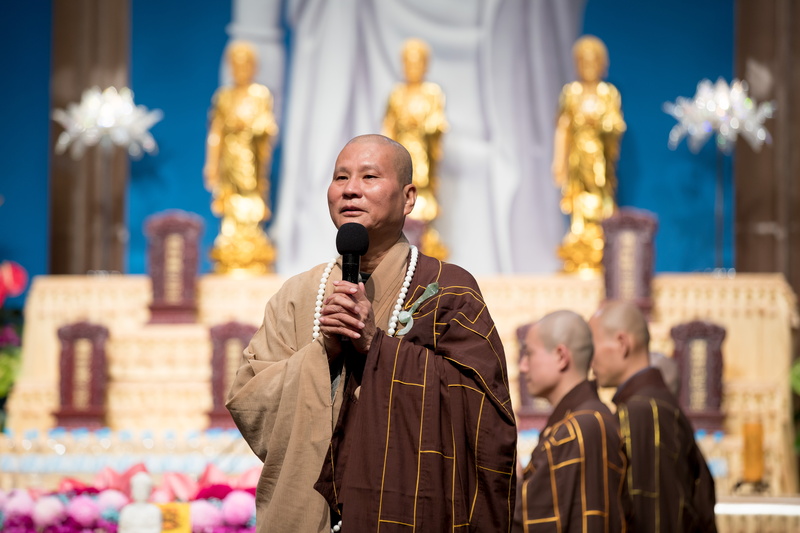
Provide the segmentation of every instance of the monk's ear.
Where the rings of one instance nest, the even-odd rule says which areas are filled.
[[[630,335],[620,331],[616,335],[615,339],[622,354],[623,358],[627,358],[631,351],[631,340]]]
[[[571,354],[567,347],[563,344],[558,344],[555,349],[555,353],[557,358],[557,367],[559,372],[563,372],[569,368],[572,364],[572,359]]]
[[[417,191],[416,186],[412,183],[404,186],[403,191],[405,200],[404,205],[404,215],[409,215],[413,209],[415,205],[417,197]]]

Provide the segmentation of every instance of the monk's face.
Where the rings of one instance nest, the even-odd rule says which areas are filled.
[[[548,350],[539,337],[539,324],[535,324],[529,328],[526,336],[519,369],[524,374],[528,392],[533,396],[545,398],[555,389],[561,379],[560,366],[560,358],[556,349]]]
[[[594,353],[591,365],[597,380],[598,385],[602,387],[616,387],[621,383],[625,368],[626,347],[619,334],[614,334],[601,325],[598,317],[593,317],[589,322],[594,344]]]
[[[332,181],[328,189],[327,196],[330,215],[337,229],[344,223],[357,222],[366,227],[370,236],[370,243],[375,243],[377,239],[396,239],[402,230],[405,217],[413,208],[416,197],[416,189],[412,184],[402,185],[397,174],[393,147],[387,143],[366,140],[350,143],[344,148],[337,159]]]

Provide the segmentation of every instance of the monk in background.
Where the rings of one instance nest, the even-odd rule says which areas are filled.
[[[627,483],[632,502],[632,531],[639,533],[712,533],[716,532],[714,509],[715,503],[714,481],[695,441],[693,428],[665,383],[660,370],[649,365],[649,333],[646,318],[632,302],[613,301],[602,306],[589,321],[596,349],[592,367],[600,386],[617,388],[613,401],[617,406],[617,414],[628,460]]]
[[[595,383],[586,380],[593,353],[591,330],[583,318],[574,312],[563,310],[548,314],[529,328],[524,343],[519,367],[531,395],[546,399],[554,408],[524,471],[516,515],[515,531],[527,533],[556,531],[564,533],[612,533],[626,531],[624,476],[627,463],[616,419],[605,404],[599,399]]]

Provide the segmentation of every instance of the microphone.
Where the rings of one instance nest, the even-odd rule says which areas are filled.
[[[338,253],[342,255],[342,280],[357,284],[359,283],[360,260],[361,256],[367,253],[369,246],[369,238],[368,233],[365,227],[358,223],[352,222],[344,224],[339,228],[336,239],[336,245]]]

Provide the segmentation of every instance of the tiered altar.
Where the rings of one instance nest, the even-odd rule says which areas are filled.
[[[107,327],[109,334],[106,352],[109,379],[106,400],[106,423],[112,431],[155,432],[196,432],[207,428],[212,404],[210,327],[232,321],[258,326],[267,300],[284,281],[275,275],[246,279],[209,275],[199,278],[197,323],[191,324],[149,324],[150,280],[144,276],[59,276],[35,278],[26,305],[22,368],[8,405],[11,434],[4,437],[3,453],[29,454],[39,445],[30,441],[27,449],[20,444],[28,431],[36,429],[42,440],[57,423],[53,413],[59,406],[59,342],[56,330],[65,324],[86,321]],[[791,358],[792,329],[799,325],[795,296],[780,274],[739,274],[734,277],[715,277],[709,274],[665,274],[654,277],[651,350],[672,354],[671,327],[697,318],[712,321],[728,330],[722,349],[724,357],[724,384],[723,409],[726,415],[723,438],[704,437],[700,443],[709,459],[722,462],[727,466],[716,469],[718,493],[726,496],[741,475],[744,420],[755,417],[764,423],[765,479],[771,495],[795,494],[797,490],[789,369]],[[485,277],[478,280],[505,346],[513,396],[519,399],[517,328],[555,309],[570,308],[589,318],[605,295],[601,277],[585,278],[566,274]],[[229,350],[226,373],[232,371],[242,349]],[[15,483],[25,482],[24,472],[16,472]],[[242,445],[241,454],[250,452]]]

